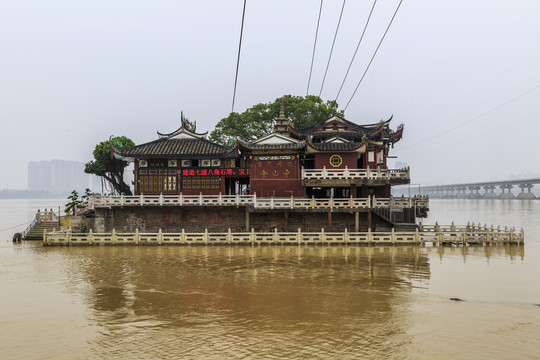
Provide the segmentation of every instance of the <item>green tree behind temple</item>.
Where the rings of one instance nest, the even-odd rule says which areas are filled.
[[[79,195],[77,191],[73,190],[70,195],[67,199],[71,201],[65,204],[65,213],[68,214],[74,215],[76,214],[76,210],[81,208],[82,206],[83,201],[79,199]]]
[[[132,195],[132,193],[129,185],[124,182],[123,176],[125,167],[128,165],[128,162],[114,158],[112,155],[109,141],[104,141],[98,144],[97,144],[93,152],[94,159],[85,165],[85,172],[102,177],[110,184],[114,193],[119,194]],[[115,147],[131,147],[135,145],[132,140],[124,136],[112,138]]]
[[[273,119],[279,116],[281,100],[283,100],[285,114],[292,122],[293,126],[297,129],[305,128],[327,119],[334,115],[343,116],[343,111],[337,111],[338,105],[336,101],[327,100],[325,103],[319,96],[309,95],[305,97],[301,96],[284,95],[272,102],[256,104],[242,113],[233,112],[227,117],[220,120],[208,138],[222,144],[227,144],[232,140],[237,137],[247,140],[255,139],[270,134],[273,130]]]

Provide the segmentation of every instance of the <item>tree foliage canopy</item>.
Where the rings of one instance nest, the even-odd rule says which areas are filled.
[[[125,167],[128,165],[128,162],[114,158],[112,155],[109,141],[104,141],[98,144],[97,144],[93,152],[94,159],[85,165],[85,173],[94,174],[103,178],[109,182],[115,193],[120,194],[131,195],[132,193],[129,185],[124,182],[123,175]],[[113,138],[114,145],[117,147],[130,147],[135,145],[132,140],[124,136],[123,136]]]
[[[261,103],[255,105],[241,113],[232,112],[229,116],[220,120],[208,138],[220,143],[226,144],[237,137],[247,140],[251,140],[257,138],[270,134],[273,130],[273,119],[279,116],[281,99],[283,99],[285,115],[292,121],[293,125],[296,129],[300,129],[308,127],[327,119],[334,115],[343,116],[343,111],[337,111],[338,105],[336,101],[327,100],[325,103],[319,96],[309,95],[305,97],[301,96],[285,95],[269,103]]]

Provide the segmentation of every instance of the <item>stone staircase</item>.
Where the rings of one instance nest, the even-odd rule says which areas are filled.
[[[48,221],[36,222],[35,224],[29,231],[23,239],[24,240],[43,240],[43,234],[45,229],[48,232],[52,232],[54,228],[59,229],[59,224],[57,220],[53,221]]]
[[[403,222],[403,218],[400,219],[401,221],[395,219],[391,214],[389,209],[377,209],[373,212],[375,214],[393,226],[395,232],[415,232],[419,226],[415,223]]]

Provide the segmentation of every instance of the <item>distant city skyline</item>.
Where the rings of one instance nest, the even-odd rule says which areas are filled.
[[[40,190],[54,192],[64,192],[74,190],[80,192],[84,192],[87,187],[93,192],[101,192],[101,179],[94,175],[88,174],[84,172],[85,163],[75,161],[56,159],[51,160],[31,161],[28,164],[28,180],[27,189],[30,191],[38,191]]]

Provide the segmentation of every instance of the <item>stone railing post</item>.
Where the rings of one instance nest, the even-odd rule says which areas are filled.
[[[144,196],[142,192],[139,197],[139,202],[142,207],[144,204]]]
[[[111,242],[112,244],[116,244],[117,242],[117,237],[115,229],[113,228],[111,235]]]
[[[182,228],[181,233],[181,243],[184,244],[185,244],[186,240],[186,235],[185,230],[186,229]]]
[[[208,244],[209,238],[208,234],[208,230],[209,229],[205,228],[204,235],[203,234],[203,239],[206,245]]]
[[[299,227],[296,235],[296,239],[299,246],[301,243],[302,235],[301,230]]]
[[[140,237],[139,230],[137,227],[135,232],[134,239],[135,243],[137,246],[140,242]]]
[[[257,198],[256,191],[253,195],[253,204],[254,208],[257,208]]]
[[[228,228],[227,237],[227,243],[230,244],[231,244],[232,240],[232,237],[231,228]]]
[[[88,244],[92,245],[93,243],[93,233],[92,229],[90,229],[87,236]]]
[[[163,236],[161,227],[158,232],[157,241],[159,245],[161,245],[163,241]]]

